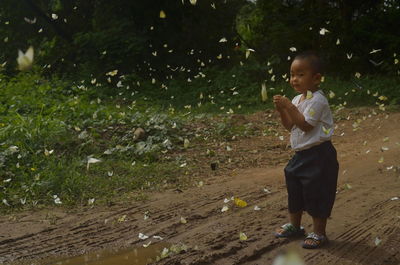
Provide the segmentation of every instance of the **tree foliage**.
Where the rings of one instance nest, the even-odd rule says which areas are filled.
[[[194,5],[187,0],[159,0],[139,1],[117,0],[113,1],[99,0],[3,0],[0,9],[0,63],[6,62],[3,70],[10,74],[15,73],[17,49],[25,50],[30,44],[35,47],[36,65],[41,67],[44,72],[83,77],[106,78],[104,74],[110,70],[117,69],[122,73],[148,78],[166,79],[172,75],[187,78],[200,71],[204,67],[216,65],[229,66],[242,59],[247,48],[255,49],[255,56],[259,63],[273,62],[284,73],[288,56],[294,56],[288,49],[293,46],[299,51],[309,49],[319,50],[325,57],[331,67],[331,72],[341,74],[348,72],[355,68],[367,73],[394,73],[399,69],[393,62],[400,46],[400,29],[396,25],[400,17],[400,0],[390,0],[347,1],[341,0],[259,0],[255,1],[237,0],[200,0]],[[329,30],[323,36],[320,32],[321,28]],[[161,11],[167,15],[164,19],[159,16]],[[225,37],[228,42],[218,42]],[[375,49],[380,49],[380,52],[370,53]]]

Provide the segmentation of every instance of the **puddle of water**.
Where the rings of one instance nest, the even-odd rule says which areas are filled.
[[[137,248],[133,248],[122,250],[106,250],[97,252],[89,253],[79,256],[68,258],[59,259],[53,260],[40,261],[40,263],[34,262],[29,264],[62,265],[134,265],[145,265],[152,262],[156,261],[156,257],[160,255],[164,248],[169,248],[172,244],[161,242],[148,246],[147,248],[141,247]]]

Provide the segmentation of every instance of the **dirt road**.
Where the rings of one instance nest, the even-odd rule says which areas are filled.
[[[337,197],[332,216],[328,222],[328,236],[331,243],[319,250],[304,250],[299,247],[301,240],[275,239],[272,233],[275,228],[287,222],[287,197],[283,174],[283,168],[291,152],[282,148],[275,153],[263,151],[263,136],[238,140],[233,148],[249,147],[260,150],[249,153],[249,159],[256,163],[238,168],[222,167],[215,172],[209,169],[203,180],[204,185],[181,190],[172,190],[161,193],[152,193],[146,202],[132,202],[131,206],[119,205],[106,208],[97,207],[73,210],[49,209],[37,212],[26,212],[14,215],[0,217],[0,262],[21,261],[25,259],[44,258],[53,255],[74,255],[106,248],[140,246],[148,241],[139,239],[137,234],[159,235],[165,242],[186,244],[188,250],[161,260],[158,264],[270,264],[280,251],[291,247],[298,250],[307,265],[318,264],[369,264],[400,264],[400,185],[400,113],[383,113],[373,114],[368,110],[350,113],[348,117],[338,121],[333,141],[338,151],[340,171]],[[224,199],[229,199],[233,196],[245,200],[249,206],[242,208],[238,207],[231,201],[224,203]],[[307,231],[311,230],[311,218],[305,214],[303,224]],[[248,236],[246,241],[239,240],[240,231]],[[229,206],[226,212],[221,211],[224,205]],[[186,223],[181,222],[181,217],[185,218]],[[253,210],[256,205],[261,210]]]

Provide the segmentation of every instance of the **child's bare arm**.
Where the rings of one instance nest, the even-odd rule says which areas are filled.
[[[313,129],[314,127],[305,121],[305,117],[304,116],[297,108],[297,107],[290,102],[290,105],[287,107],[285,109],[295,125],[302,130],[302,131],[307,132]]]
[[[286,110],[282,108],[279,108],[277,109],[280,115],[281,119],[281,121],[284,127],[290,132],[294,124],[293,123],[291,118]]]
[[[273,101],[274,103],[276,108],[280,115],[281,121],[284,127],[290,132],[293,126],[293,122],[290,116],[281,103],[280,105],[280,101],[282,97],[281,95],[276,95],[273,97]]]

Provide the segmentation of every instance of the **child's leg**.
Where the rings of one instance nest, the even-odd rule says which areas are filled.
[[[318,234],[316,235],[321,235],[326,236],[326,230],[327,218],[322,218],[312,217],[313,221],[313,225],[314,233]]]
[[[304,228],[300,226],[303,211],[301,209],[301,211],[294,213],[289,213],[289,215],[290,223],[285,224],[283,225],[279,228],[275,230],[275,235],[278,239],[279,238],[285,237],[283,238],[302,236],[305,234]]]
[[[309,234],[305,239],[303,242],[303,248],[311,249],[318,248],[327,241],[326,234],[326,230],[327,218],[322,218],[312,217],[313,219],[313,233]]]
[[[290,216],[290,223],[297,228],[300,228],[302,215],[303,213],[303,211],[301,211],[294,213],[290,213],[289,218]]]

